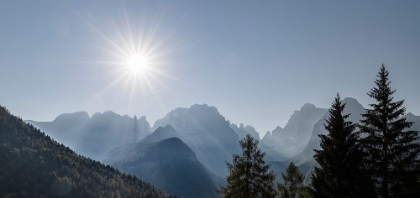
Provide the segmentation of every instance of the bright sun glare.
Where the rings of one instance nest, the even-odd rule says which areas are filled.
[[[100,47],[107,55],[108,60],[102,61],[97,61],[101,64],[105,64],[115,66],[108,72],[116,78],[104,89],[104,91],[118,84],[129,89],[129,103],[130,105],[137,100],[136,96],[140,95],[143,99],[147,98],[147,94],[151,94],[160,105],[158,94],[161,93],[162,88],[166,90],[170,91],[169,87],[165,84],[165,79],[174,80],[178,82],[185,83],[174,77],[165,69],[168,64],[165,60],[166,56],[174,52],[179,46],[168,46],[166,41],[170,37],[164,35],[160,40],[157,32],[158,28],[158,24],[145,25],[134,23],[137,25],[133,27],[124,10],[125,18],[117,25],[112,27],[113,31],[109,32],[103,31],[92,23],[87,22],[92,29],[101,36],[106,45],[104,47]]]
[[[150,66],[148,62],[147,58],[143,57],[144,56],[138,55],[137,54],[129,57],[127,61],[127,65],[128,69],[132,72],[146,72],[149,68]]]

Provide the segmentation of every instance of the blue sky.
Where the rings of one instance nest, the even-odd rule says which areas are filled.
[[[146,116],[151,123],[176,107],[188,107],[196,103],[205,103],[217,107],[222,114],[234,123],[243,123],[254,126],[261,134],[278,126],[284,126],[292,113],[306,103],[311,103],[328,109],[338,91],[343,97],[354,97],[365,106],[374,101],[365,94],[372,88],[381,64],[385,64],[390,72],[391,86],[397,90],[395,100],[404,99],[408,111],[420,116],[420,77],[420,1],[414,1],[257,1],[27,1],[0,1],[0,103],[22,118],[48,122],[63,112],[87,111],[91,114],[101,111],[112,110],[120,114]],[[151,69],[142,75],[129,73],[122,57],[135,49],[148,56]]]

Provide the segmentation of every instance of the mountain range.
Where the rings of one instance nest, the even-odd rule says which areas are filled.
[[[54,138],[80,153],[116,167],[125,172],[137,175],[138,177],[146,180],[168,192],[187,197],[199,196],[198,192],[191,189],[180,192],[176,189],[186,189],[185,186],[194,186],[198,189],[214,189],[225,182],[222,178],[228,174],[225,162],[231,162],[233,154],[240,154],[239,140],[248,134],[259,140],[259,134],[254,127],[243,124],[233,124],[218,112],[217,108],[212,106],[195,104],[188,108],[177,108],[171,111],[164,117],[156,121],[152,128],[144,116],[139,119],[118,115],[110,111],[95,114],[91,117],[85,112],[79,112],[61,115],[51,122],[42,122],[28,121]],[[314,149],[320,149],[318,134],[326,134],[327,132],[324,128],[325,121],[329,115],[327,109],[317,107],[312,104],[308,103],[293,113],[284,128],[278,126],[272,131],[267,133],[260,141],[259,147],[266,153],[265,159],[277,175],[277,181],[281,182],[281,174],[290,162],[294,162],[305,175],[309,176],[316,163],[313,157]],[[346,98],[342,101],[346,103],[345,114],[350,114],[349,121],[357,123],[362,119],[361,114],[365,112],[364,108],[355,98]],[[191,183],[187,180],[175,182],[178,187],[166,184],[173,183],[174,175],[191,175],[191,181],[196,181],[198,177],[203,178],[202,182]],[[405,116],[408,121],[414,122],[412,130],[420,130],[420,117],[409,113]],[[157,150],[166,148],[166,144],[172,145],[174,153]],[[215,197],[214,193],[209,191],[199,197]],[[180,170],[178,163],[186,163],[189,169]],[[144,170],[148,173],[158,170],[156,176],[146,175]],[[159,153],[158,158],[153,158],[150,153]],[[306,177],[305,183],[309,182],[310,178]],[[162,170],[172,170],[170,173]]]
[[[90,117],[87,112],[64,113],[51,122],[38,122],[30,120],[25,121],[35,126],[45,132],[57,141],[70,147],[78,153],[96,160],[101,160],[109,150],[118,146],[135,142],[150,134],[150,125],[144,116],[138,119],[136,116],[132,118],[126,115],[122,116],[111,111],[107,111],[103,113],[96,113]]]
[[[285,166],[291,162],[297,165],[302,172],[306,175],[305,180],[306,184],[310,183],[310,174],[316,164],[317,164],[313,157],[315,153],[314,149],[320,150],[320,139],[318,135],[323,134],[325,135],[329,133],[325,129],[324,125],[329,116],[329,112],[326,112],[321,119],[318,120],[313,126],[309,141],[302,151],[285,161],[280,162],[281,165],[273,166],[274,167],[279,167],[276,171],[281,172],[285,171]],[[347,120],[356,123],[360,124],[360,122],[363,118],[361,114],[365,114],[365,109],[357,100],[353,98],[348,97],[343,99],[343,103],[345,103],[343,114],[350,114]],[[420,116],[416,116],[411,113],[407,113],[405,116],[408,121],[413,122],[412,127],[408,130],[413,130],[420,131]],[[281,178],[278,177],[277,180],[281,182]]]
[[[239,139],[238,135],[230,126],[229,122],[220,114],[216,108],[205,104],[203,105],[193,105],[189,108],[178,108],[170,112],[163,118],[156,121],[152,129],[153,130],[162,126],[171,125],[177,131],[179,131],[178,137],[184,141],[196,154],[198,159],[212,171],[222,176],[228,175],[225,161],[232,161],[232,154],[236,154],[240,152],[240,148],[238,143]]]
[[[243,123],[239,124],[239,126],[235,124],[231,123],[230,126],[238,136],[239,140],[240,139],[246,138],[244,137],[248,134],[250,134],[254,139],[259,140],[260,140],[260,138],[259,134],[254,127],[253,127],[249,125],[244,126],[244,124]],[[230,123],[229,120],[228,122]]]
[[[327,111],[327,109],[319,108],[315,107],[315,105],[307,103],[299,111],[295,111],[291,117],[288,121],[284,128],[282,128],[279,126],[274,129],[270,134],[268,131],[264,137],[261,141],[261,147],[268,151],[272,150],[275,154],[283,156],[287,158],[293,156],[304,148],[310,139],[312,130],[315,123],[317,123],[324,115]]]

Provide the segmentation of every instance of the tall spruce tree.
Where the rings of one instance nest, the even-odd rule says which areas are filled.
[[[304,176],[300,171],[297,166],[296,167],[292,161],[287,168],[286,170],[286,174],[282,173],[282,177],[284,181],[284,184],[278,184],[278,189],[280,197],[281,198],[304,198],[309,197],[308,188],[308,187],[303,184]]]
[[[363,174],[363,162],[364,154],[359,143],[359,133],[355,132],[356,124],[346,120],[350,114],[344,115],[342,113],[345,107],[340,97],[338,93],[329,111],[329,117],[324,125],[325,129],[329,132],[327,135],[319,134],[321,150],[315,150],[315,159],[318,163],[320,167],[316,167],[311,177],[312,181],[312,188],[311,193],[315,198],[319,197],[323,198],[328,197],[340,198],[341,197],[370,197],[372,192],[369,188],[369,178]]]
[[[275,174],[269,170],[270,165],[266,165],[264,159],[265,153],[260,151],[258,147],[258,141],[248,134],[247,134],[245,138],[240,141],[240,145],[242,148],[242,155],[233,155],[233,164],[226,162],[230,174],[226,177],[227,183],[227,187],[220,186],[220,190],[216,191],[223,197],[230,198],[274,198],[277,194],[274,188],[274,184]]]
[[[420,150],[420,145],[414,142],[418,139],[418,132],[408,130],[413,123],[407,121],[403,116],[406,110],[403,106],[404,100],[394,102],[393,95],[396,91],[391,89],[388,77],[389,73],[383,63],[375,81],[376,87],[372,88],[368,94],[371,98],[375,99],[377,103],[368,105],[373,109],[366,109],[366,113],[362,114],[363,118],[360,128],[362,133],[366,136],[363,140],[364,147],[368,156],[366,160],[369,173],[374,180],[377,193],[379,197],[419,197],[419,183],[416,181],[419,175],[419,163],[418,158]]]

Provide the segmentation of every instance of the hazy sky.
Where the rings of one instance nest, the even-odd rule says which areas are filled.
[[[254,126],[261,135],[279,125],[283,127],[292,113],[308,102],[328,109],[338,91],[343,97],[354,97],[365,106],[373,101],[365,94],[372,88],[381,64],[384,63],[389,70],[393,88],[397,89],[395,99],[406,99],[405,105],[408,111],[420,116],[420,1],[380,1],[278,1],[152,1],[148,2],[132,1],[23,1],[0,1],[0,104],[22,118],[40,121],[50,121],[63,112],[88,111],[90,115],[98,111],[112,110],[120,114],[146,116],[151,123],[176,107],[188,107],[196,103],[205,103],[217,107],[221,114],[234,123],[243,123]],[[139,53],[148,63],[149,70],[135,73],[126,67],[130,54]]]

